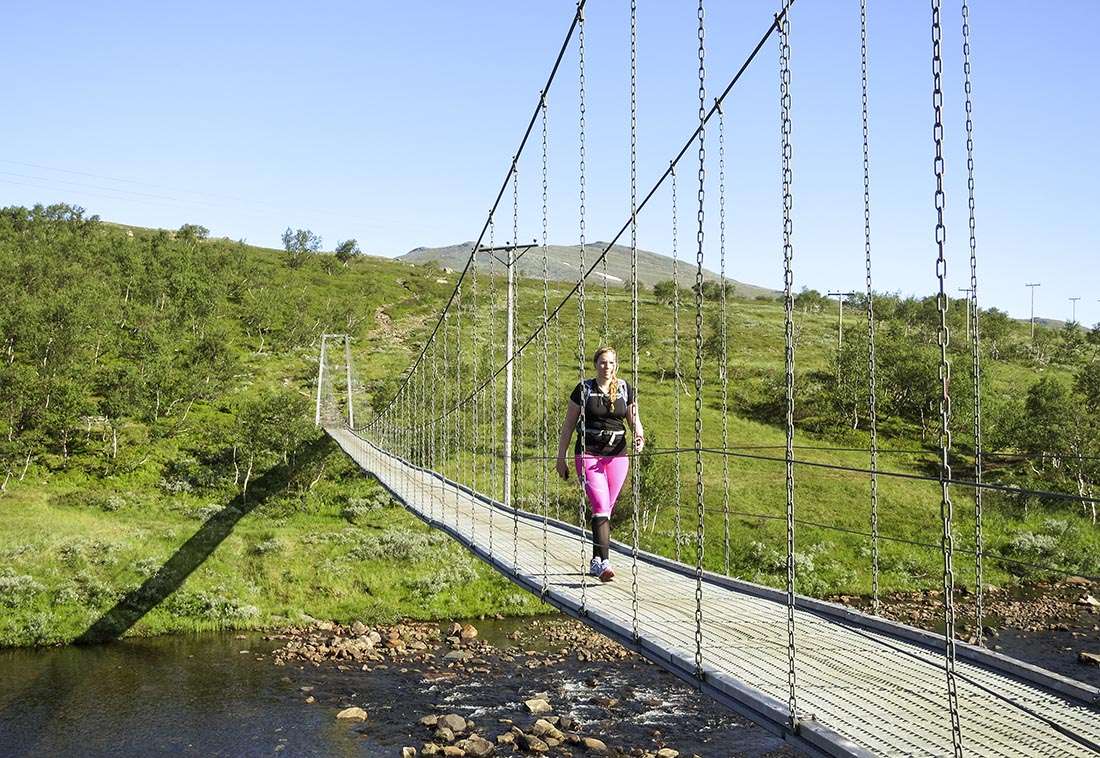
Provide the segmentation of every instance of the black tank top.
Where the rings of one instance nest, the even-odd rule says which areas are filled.
[[[570,400],[580,407],[584,400],[584,451],[594,455],[605,456],[621,455],[626,448],[626,440],[627,430],[623,420],[627,418],[629,406],[634,403],[634,390],[626,380],[618,379],[619,387],[614,407],[610,401],[610,396],[600,389],[595,379],[589,379],[576,385],[570,396]],[[574,453],[579,454],[582,449],[581,420],[578,419]]]

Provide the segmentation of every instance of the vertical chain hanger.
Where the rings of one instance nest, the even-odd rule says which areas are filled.
[[[631,274],[631,374],[635,406],[638,402],[639,368],[637,239],[637,18],[637,0],[630,0],[630,210],[631,248],[630,252]],[[632,590],[632,631],[635,641],[639,636],[639,596],[638,575],[639,523],[641,502],[640,493],[640,458],[635,458],[631,466],[632,524],[632,562],[631,566]],[[636,453],[636,447],[632,445],[627,454]]]
[[[548,263],[548,106],[544,92],[541,99],[542,172],[542,233],[541,237],[542,257],[542,309],[543,325],[547,324],[549,310]],[[549,329],[545,327],[541,330],[540,341],[542,362],[540,406],[541,414],[541,428],[540,449],[543,455],[549,455],[550,449],[548,378],[549,366]],[[549,493],[548,466],[544,463],[539,466],[541,473],[541,487],[540,502],[542,509],[542,555],[543,571],[542,594],[548,591],[548,527]]]
[[[788,648],[788,725],[793,731],[797,722],[795,620],[795,507],[793,439],[794,435],[794,347],[793,324],[793,250],[792,239],[793,225],[791,117],[790,27],[789,14],[790,0],[783,0],[779,31],[780,77],[783,230],[785,339],[786,431],[785,470],[786,490],[786,580]]]
[[[585,26],[583,6],[578,5],[579,21],[578,25],[579,115],[579,266],[581,273],[586,272],[585,259],[585,84],[584,36]],[[578,523],[581,535],[580,544],[581,596],[581,612],[587,612],[587,581],[585,577],[585,524],[586,510],[584,487],[586,483],[585,466],[580,466],[581,490],[579,501]],[[580,381],[584,382],[586,365],[585,324],[585,278],[583,274],[578,283],[578,357]],[[582,401],[579,419],[579,434],[583,453],[586,428],[586,405],[582,394]]]
[[[938,282],[937,307],[939,317],[938,342],[940,355],[939,370],[940,390],[941,515],[942,529],[945,667],[954,752],[956,758],[962,758],[963,753],[955,670],[955,628],[953,557],[954,546],[953,529],[953,512],[949,484],[952,475],[949,460],[951,446],[950,417],[951,410],[950,387],[950,365],[948,359],[949,334],[947,320],[946,274],[944,212],[945,207],[942,104],[942,73],[940,0],[932,0],[932,58],[934,123],[933,134],[935,153],[933,164],[936,187],[934,201],[936,213],[935,242],[937,250],[936,273]]]
[[[695,322],[694,433],[696,509],[695,622],[695,676],[703,678],[703,660],[702,656],[703,638],[702,630],[703,618],[703,572],[705,529],[704,491],[702,453],[702,394],[703,272],[705,174],[705,125],[706,119],[704,2],[699,0],[697,12],[698,26],[698,115],[699,119],[698,140],[698,170],[695,296]]]
[[[720,347],[719,368],[721,389],[722,449],[727,450],[729,445],[728,400],[728,303],[726,265],[725,169],[725,153],[724,114],[717,98],[715,104],[719,119],[718,141],[719,147],[719,214],[720,290],[719,325]],[[730,572],[730,487],[729,456],[722,455],[723,477],[723,572],[728,576]]]
[[[680,305],[680,288],[679,283],[677,184],[674,162],[670,166],[672,231],[673,314],[673,345],[674,405],[675,447],[678,452],[674,455],[675,477],[675,508],[674,512],[675,558],[677,562],[681,562],[682,496],[681,434],[681,391],[682,373],[681,368],[679,315]]]
[[[978,644],[983,644],[984,630],[984,597],[983,554],[984,548],[982,502],[982,463],[981,379],[979,325],[979,313],[977,295],[977,280],[975,194],[970,46],[969,0],[962,0],[962,23],[967,163],[970,269],[972,379],[973,383],[973,427],[975,458],[974,480],[975,516],[975,630]]]
[[[870,509],[871,531],[872,595],[872,610],[875,615],[880,614],[879,577],[878,475],[877,392],[875,333],[872,280],[869,150],[867,33],[866,0],[860,1],[861,75],[864,224],[866,304],[868,339],[868,406],[870,429]]]

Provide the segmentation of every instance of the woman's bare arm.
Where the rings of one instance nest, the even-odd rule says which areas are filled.
[[[579,418],[581,409],[579,405],[569,400],[565,419],[559,434],[557,456],[560,460],[565,458],[568,446]]]

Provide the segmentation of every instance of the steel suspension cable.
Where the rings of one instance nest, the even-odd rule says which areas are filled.
[[[969,1],[962,0],[962,23],[966,142],[967,156],[968,216],[970,265],[970,303],[973,406],[973,430],[975,457],[974,464],[974,480],[977,485],[974,490],[975,510],[974,524],[976,557],[975,564],[975,626],[978,645],[984,645],[984,586],[983,565],[984,543],[983,529],[982,466],[981,373],[977,276],[974,161],[973,146],[972,94],[970,48]]]
[[[434,341],[443,321],[443,315],[449,311],[458,289],[473,262],[475,256],[482,243],[505,192],[538,118],[544,98],[548,96],[566,51],[583,15],[583,10],[587,0],[578,0],[576,10],[564,40],[558,52],[545,84],[540,92],[540,98],[532,113],[521,141],[480,232],[473,245],[449,299],[428,338],[414,363],[414,368],[422,361],[427,349]],[[389,404],[393,402],[404,388],[402,385],[395,393]]]
[[[786,431],[786,572],[788,655],[788,711],[789,727],[793,730],[797,723],[795,620],[796,579],[795,544],[794,436],[794,346],[793,323],[793,265],[792,172],[791,117],[790,28],[789,15],[784,13],[779,37],[783,228],[785,339]],[[783,0],[783,11],[787,10],[790,0]]]
[[[631,270],[630,278],[631,290],[631,371],[634,407],[638,409],[639,375],[637,232],[637,1],[631,0],[630,5],[630,206],[631,228],[630,260]],[[632,561],[631,565],[632,633],[635,640],[639,639],[639,602],[638,569],[640,501],[640,458],[636,465],[631,465],[632,527]],[[631,425],[634,439],[629,449],[636,450],[636,430],[634,426],[639,417],[636,410]]]
[[[940,0],[932,0],[932,60],[934,125],[933,134],[935,153],[933,164],[936,186],[934,202],[936,212],[935,241],[937,250],[936,273],[938,282],[937,307],[939,318],[938,342],[940,351],[939,376],[941,386],[940,419],[941,477],[941,506],[943,567],[945,668],[954,753],[956,758],[963,758],[963,746],[959,716],[955,669],[955,629],[953,557],[953,509],[948,481],[952,477],[948,455],[951,445],[950,418],[951,407],[950,388],[950,365],[948,359],[949,332],[947,322],[947,312],[944,207],[945,209],[942,108]]]
[[[729,438],[728,407],[728,307],[726,265],[725,175],[724,114],[719,105],[718,116],[719,176],[719,219],[720,289],[719,312],[720,361],[719,370],[721,389],[722,447],[727,449]],[[730,576],[730,522],[729,518],[730,490],[729,457],[723,457],[723,573]]]
[[[703,0],[699,0],[697,13],[698,23],[698,108],[699,126],[697,131],[698,141],[698,170],[696,250],[696,266],[694,303],[695,307],[694,404],[694,430],[696,511],[695,620],[695,675],[701,679],[703,675],[703,633],[703,571],[705,534],[702,444],[702,353],[703,275],[705,172],[705,127],[707,115],[705,105],[705,46],[704,5]]]
[[[868,342],[868,406],[870,429],[870,501],[872,588],[872,613],[880,615],[879,581],[878,506],[878,476],[877,389],[875,336],[872,279],[869,146],[867,36],[866,0],[860,1],[861,75],[862,129],[863,165],[866,307]]]
[[[479,336],[482,330],[482,325],[478,305],[478,282],[476,260],[471,269],[471,290],[470,294],[472,327],[471,342],[471,371],[474,383],[478,382],[481,362],[481,348]],[[470,426],[472,434],[472,444],[470,452],[469,477],[469,487],[476,492],[480,492],[477,471],[477,466],[480,434],[479,429],[479,408],[482,399],[480,395],[473,399],[471,406],[472,419]],[[470,519],[470,539],[474,542],[476,529],[475,509],[471,508]]]
[[[604,248],[598,257],[589,266],[581,265],[582,274],[550,312],[550,319],[556,318],[573,297],[578,294],[583,284],[599,265],[601,261],[629,229],[630,222],[629,217]],[[721,105],[729,94],[784,19],[787,11],[783,11],[775,17],[740,67],[727,84],[721,95],[717,99],[717,103]],[[697,126],[692,134],[671,161],[668,168],[664,171],[637,206],[637,212],[640,214],[671,174],[675,167],[700,136],[701,128]],[[540,331],[548,326],[548,321],[536,326],[519,347],[492,375],[472,390],[471,394],[482,391],[522,349],[526,348],[538,335]],[[718,106],[712,106],[703,119],[704,126],[716,112]],[[793,0],[789,0],[788,8],[793,4]],[[454,407],[445,412],[454,412]]]

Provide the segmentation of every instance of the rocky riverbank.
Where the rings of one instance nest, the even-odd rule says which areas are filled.
[[[340,625],[320,621],[308,628],[288,630],[271,638],[282,643],[273,655],[276,664],[307,674],[342,670],[356,686],[332,688],[332,677],[321,677],[329,686],[323,695],[316,684],[301,685],[303,703],[327,706],[365,736],[390,742],[403,756],[576,755],[584,754],[657,758],[730,755],[766,756],[793,755],[782,742],[734,715],[612,641],[569,619],[531,619],[501,633],[501,622],[493,622],[496,639],[486,640],[474,623],[404,623],[390,626]],[[384,681],[399,689],[399,715],[373,687]]]

